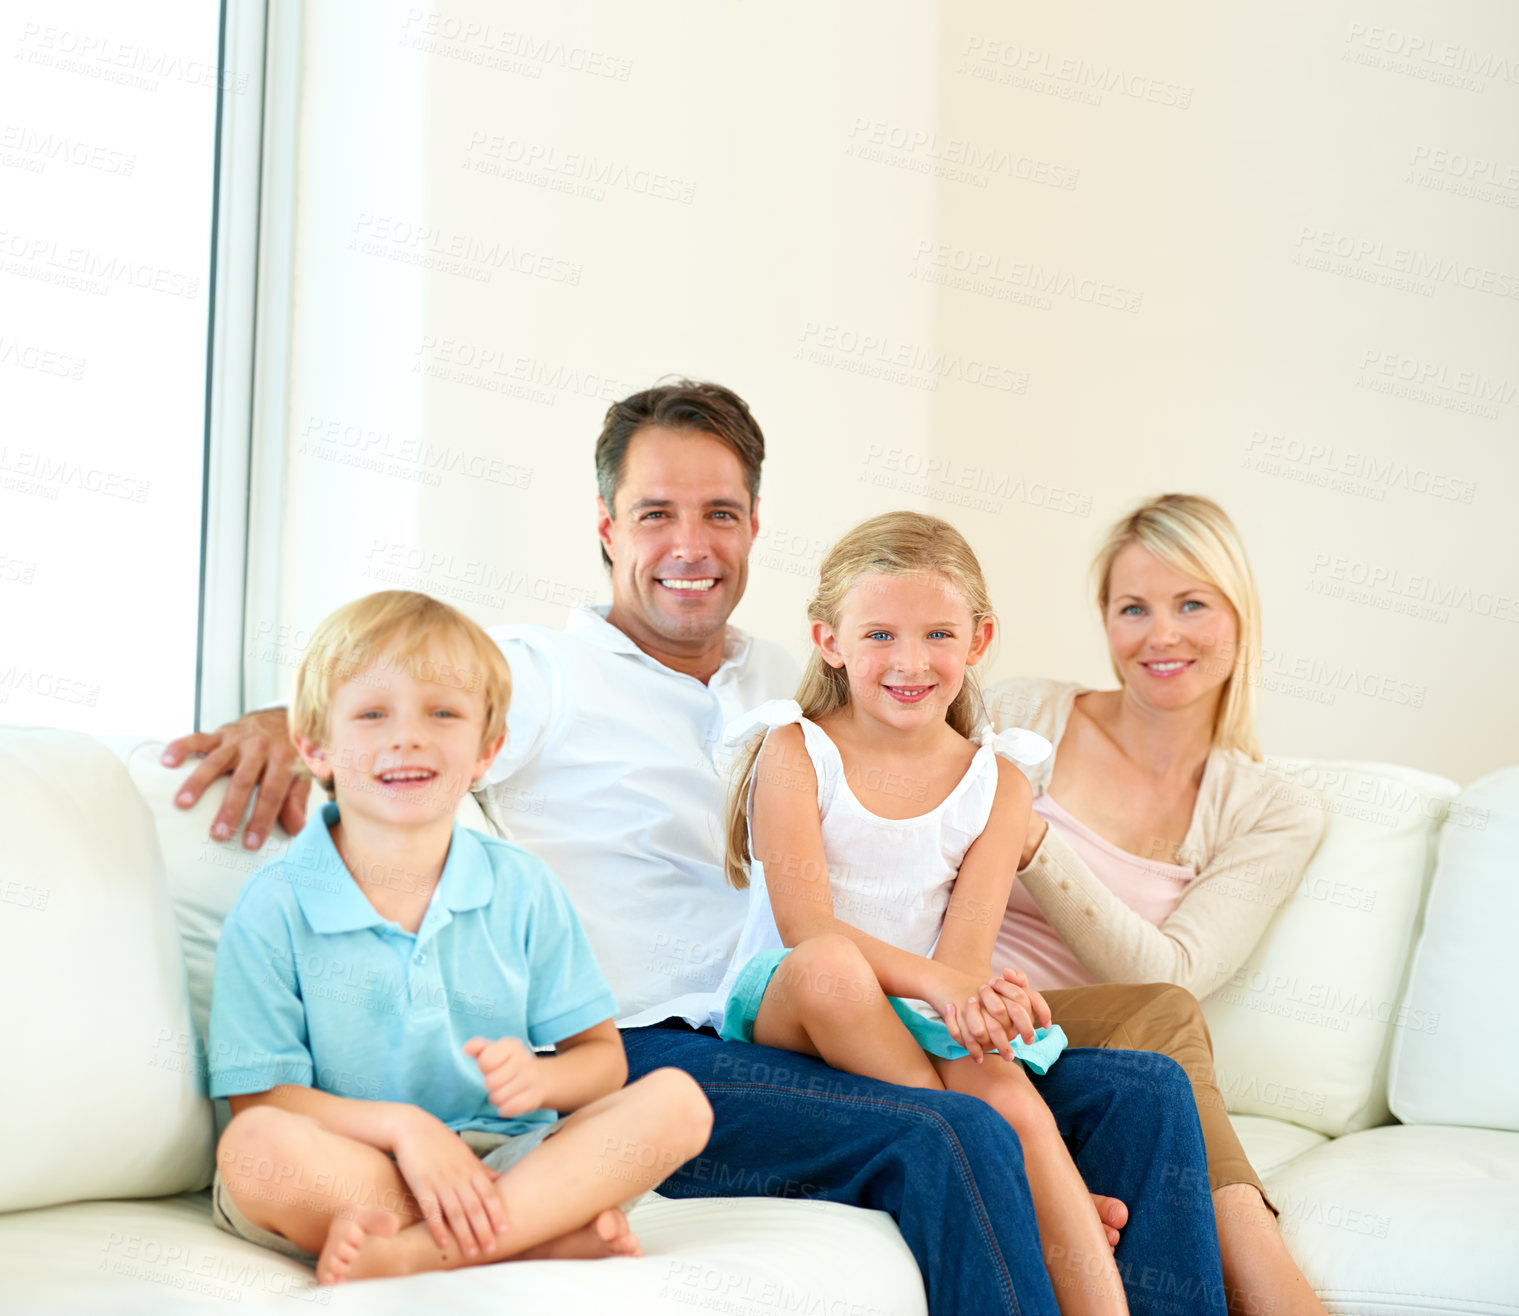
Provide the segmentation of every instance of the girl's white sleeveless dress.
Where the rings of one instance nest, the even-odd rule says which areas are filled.
[[[1045,760],[1053,750],[1047,739],[1026,730],[986,731],[965,775],[937,807],[916,817],[889,820],[866,809],[851,791],[837,746],[792,700],[771,700],[730,724],[723,739],[734,746],[756,729],[799,724],[817,779],[817,801],[835,917],[864,932],[914,954],[930,958],[937,944],[952,888],[965,854],[988,823],[997,785],[996,754],[1032,766]],[[754,857],[751,844],[750,902],[745,924],[710,1021],[727,1040],[752,1041],[752,1023],[771,975],[787,953],[775,924],[764,867]],[[894,1009],[926,1052],[950,1059],[966,1055],[928,1002],[889,997]],[[1014,1038],[1013,1051],[1035,1073],[1043,1073],[1067,1043],[1062,1029],[1039,1029],[1033,1044]],[[900,788],[910,797],[914,784],[904,780]],[[769,880],[784,881],[788,874],[776,871]],[[1000,919],[1001,911],[988,911],[988,918]]]

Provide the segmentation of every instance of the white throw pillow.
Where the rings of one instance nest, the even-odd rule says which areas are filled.
[[[0,963],[6,1006],[5,1118],[0,1132],[0,1211],[36,1208],[75,1200],[166,1195],[202,1187],[211,1179],[213,1123],[195,1050],[183,964],[152,818],[118,758],[86,735],[52,728],[0,728],[0,831],[4,835],[5,867],[0,889]]]
[[[1287,1120],[1333,1137],[1386,1122],[1386,1060],[1393,1031],[1428,1027],[1427,1017],[1398,1010],[1414,929],[1433,852],[1432,832],[1459,788],[1444,778],[1395,765],[1301,762],[1275,765],[1326,812],[1325,833],[1296,893],[1280,908],[1255,950],[1233,978],[1204,1001],[1219,1081],[1230,1112]]]
[[[1510,767],[1476,782],[1458,797],[1441,832],[1439,856],[1403,1008],[1430,1021],[1425,1029],[1400,1032],[1392,1055],[1389,1103],[1399,1119],[1407,1123],[1472,1126],[1519,1132],[1519,1027],[1515,1021],[1508,973],[1519,916],[1519,767]]]

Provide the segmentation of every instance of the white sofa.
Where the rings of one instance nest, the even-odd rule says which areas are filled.
[[[6,1114],[0,1133],[0,1312],[116,1313],[313,1305],[367,1312],[472,1311],[822,1313],[828,1316],[906,1316],[926,1311],[916,1267],[888,1216],[799,1200],[650,1200],[634,1214],[646,1253],[640,1261],[529,1263],[327,1290],[312,1287],[309,1270],[214,1229],[207,1204],[216,1116],[204,1093],[203,1038],[217,929],[242,882],[264,858],[207,839],[219,791],[184,813],[171,800],[184,771],[161,767],[158,744],[111,741],[43,728],[0,728],[0,808],[5,848],[0,880],[0,980],[6,985]],[[1468,787],[1394,766],[1284,764],[1328,813],[1327,835],[1302,885],[1276,918],[1249,965],[1207,1003],[1222,1084],[1245,1143],[1278,1203],[1288,1243],[1332,1313],[1519,1315],[1519,1031],[1507,1007],[1507,954],[1519,917],[1519,768]],[[460,818],[489,830],[470,798]]]

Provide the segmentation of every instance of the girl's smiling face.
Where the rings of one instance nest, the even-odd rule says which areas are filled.
[[[995,626],[990,616],[975,624],[964,596],[944,575],[933,570],[909,574],[866,573],[855,580],[840,609],[836,627],[814,621],[811,636],[826,664],[846,670],[852,703],[858,714],[907,730],[943,719],[964,684],[965,669],[978,663],[989,649]]]

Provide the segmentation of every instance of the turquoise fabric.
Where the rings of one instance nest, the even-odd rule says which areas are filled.
[[[728,997],[719,1034],[725,1041],[753,1042],[753,1023],[763,996],[774,973],[791,949],[779,948],[757,953],[742,968]],[[943,1021],[924,1017],[902,999],[888,996],[892,1008],[925,1052],[946,1059],[961,1059],[970,1053],[954,1041]],[[1035,1074],[1044,1075],[1069,1043],[1058,1023],[1049,1027],[1037,1029],[1034,1042],[1026,1044],[1019,1036],[1012,1039],[1011,1048],[1016,1058]]]

